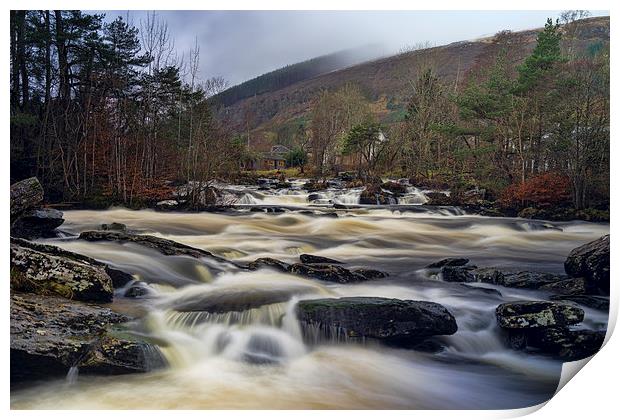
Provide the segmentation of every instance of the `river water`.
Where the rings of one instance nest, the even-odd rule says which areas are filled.
[[[327,190],[313,196],[302,190],[259,191],[256,187],[227,186],[227,194],[237,199],[242,208],[228,213],[179,213],[121,209],[65,212],[64,237],[45,241],[104,261],[134,274],[135,280],[147,283],[150,295],[136,300],[122,296],[126,288],[118,291],[112,308],[138,317],[128,327],[157,344],[169,367],[142,374],[108,377],[86,377],[72,370],[67,380],[47,382],[11,393],[11,408],[205,408],[490,409],[527,407],[547,400],[555,393],[563,363],[550,357],[520,353],[507,348],[496,325],[494,310],[502,302],[525,299],[545,299],[549,293],[483,285],[469,286],[443,282],[426,274],[423,266],[449,256],[464,256],[476,265],[563,273],[563,261],[571,249],[609,232],[609,225],[583,222],[543,222],[512,218],[494,218],[466,215],[457,208],[426,208],[424,192],[411,186],[409,193],[391,206],[361,206],[347,210],[334,210],[331,203],[356,204],[360,190]],[[304,297],[372,296],[434,301],[446,306],[457,320],[458,333],[437,339],[444,349],[435,353],[336,340],[330,342],[303,337],[294,314],[295,302]],[[316,254],[346,262],[347,268],[371,268],[389,272],[389,278],[357,284],[331,284],[264,269],[252,273],[215,260],[165,256],[135,245],[77,241],[74,235],[110,222],[125,223],[130,230],[159,236],[200,248],[237,262],[249,262],[263,256],[296,263],[301,253]],[[608,313],[585,308],[584,328],[605,329]],[[286,206],[286,213],[251,212],[251,206]],[[187,305],[209,309],[204,311],[180,312]],[[499,289],[501,296],[484,288]]]

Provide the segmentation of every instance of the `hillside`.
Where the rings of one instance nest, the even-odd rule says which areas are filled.
[[[376,45],[370,45],[362,47],[344,50],[317,57],[301,62],[289,65],[262,75],[225,90],[214,97],[215,101],[225,106],[230,106],[241,100],[287,87],[295,83],[323,74],[376,58],[384,55],[380,46]]]
[[[419,50],[363,63],[296,82],[282,88],[271,90],[234,101],[219,101],[218,115],[230,127],[239,132],[251,131],[251,143],[254,149],[265,150],[275,143],[287,143],[295,130],[307,120],[313,99],[323,89],[333,89],[348,83],[357,84],[374,103],[374,109],[378,117],[384,122],[396,121],[402,118],[410,81],[416,77],[416,70],[428,63],[433,63],[441,77],[456,88],[466,80],[468,72],[491,61],[499,48],[493,37],[469,41],[464,41],[427,49]],[[585,49],[594,44],[609,43],[610,17],[596,17],[581,21],[577,39],[578,48]],[[539,29],[507,33],[505,35],[516,65],[525,58],[534,47]]]

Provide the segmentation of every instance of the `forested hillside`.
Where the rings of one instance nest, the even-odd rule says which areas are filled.
[[[301,81],[371,59],[379,57],[382,53],[382,49],[375,45],[341,51],[310,59],[296,64],[292,64],[249,80],[225,90],[214,97],[214,102],[225,106],[229,106],[243,99],[284,88],[297,82]]]

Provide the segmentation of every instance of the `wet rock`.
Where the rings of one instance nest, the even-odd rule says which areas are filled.
[[[288,271],[294,274],[313,278],[329,282],[334,282],[343,284],[350,283],[355,283],[367,280],[367,278],[338,265],[328,264],[310,264],[296,263],[288,266]]]
[[[443,281],[450,282],[475,282],[476,280],[471,267],[461,267],[447,266],[443,266],[440,271],[440,276]]]
[[[259,207],[255,206],[252,206],[249,211],[252,212],[259,212],[264,213],[267,211],[263,208]]]
[[[441,268],[445,266],[455,267],[456,266],[464,266],[468,264],[469,263],[469,259],[463,258],[446,258],[430,264],[425,267],[428,268]]]
[[[322,198],[322,195],[318,193],[311,193],[312,194],[309,194],[307,199],[310,203],[311,202],[318,200]]]
[[[485,283],[496,285],[505,285],[505,279],[504,274],[500,271],[494,268],[477,268],[472,271],[474,275],[476,282]]]
[[[381,184],[381,188],[390,192],[396,196],[401,196],[407,193],[407,186],[399,183],[398,182],[388,181],[388,182]]]
[[[253,270],[257,270],[262,268],[266,268],[273,269],[284,272],[287,272],[288,264],[273,258],[263,257],[264,258],[259,258],[252,262],[248,263],[248,269]]]
[[[141,281],[137,281],[131,285],[124,293],[124,297],[133,298],[139,298],[148,296],[154,294],[154,290],[145,282]]]
[[[11,289],[48,295],[56,295],[71,299],[84,301],[107,302],[111,301],[113,296],[112,280],[106,272],[103,264],[97,263],[93,260],[73,253],[63,251],[55,246],[37,245],[24,241],[11,239]]]
[[[10,214],[11,224],[13,224],[23,213],[40,205],[44,197],[44,192],[40,183],[36,177],[32,177],[18,182],[11,185],[10,190]]]
[[[604,341],[606,331],[580,330],[573,331],[566,328],[548,328],[533,333],[527,337],[527,346],[536,347],[545,353],[554,355],[566,361],[573,361],[582,359],[593,355],[600,349]]]
[[[119,288],[124,286],[129,282],[134,280],[134,276],[131,274],[126,272],[106,265],[105,270],[108,275],[111,279],[114,288]]]
[[[185,255],[196,258],[208,257],[220,261],[228,261],[223,258],[214,255],[207,251],[186,245],[170,240],[148,235],[139,235],[122,232],[108,231],[86,231],[79,234],[79,239],[89,241],[110,241],[124,243],[134,243],[138,245],[153,249],[164,255],[172,256],[173,255]]]
[[[519,301],[501,304],[496,308],[496,316],[499,326],[506,329],[527,329],[557,327],[565,327],[582,322],[584,317],[584,311],[574,306],[542,301]]]
[[[609,297],[598,296],[584,295],[553,295],[549,297],[549,299],[555,301],[559,300],[564,301],[569,301],[577,303],[584,306],[599,310],[605,311],[609,310]]]
[[[42,296],[25,293],[12,293],[11,297],[10,334],[11,382],[21,382],[53,377],[64,377],[72,366],[78,366],[81,373],[118,374],[147,371],[152,364],[147,354],[156,352],[145,343],[127,338],[115,338],[108,332],[112,325],[128,321],[127,317],[93,304],[72,301],[58,297]]]
[[[425,194],[428,199],[427,205],[446,206],[450,206],[454,204],[454,200],[451,197],[444,193],[438,192],[426,192]]]
[[[539,290],[545,290],[552,291],[566,295],[580,295],[586,293],[586,280],[582,277],[578,278],[572,278],[542,285]]]
[[[389,204],[395,200],[391,197],[391,193],[384,191],[379,184],[370,184],[361,192],[359,202],[360,204],[381,205],[385,205]]]
[[[114,223],[107,224],[103,224],[101,225],[101,229],[105,231],[115,231],[126,232],[127,228],[125,224],[121,223],[113,222]]]
[[[507,287],[533,289],[538,289],[543,286],[559,282],[567,279],[567,276],[552,273],[548,273],[525,271],[513,272],[503,273],[503,280],[501,281],[501,285]]]
[[[300,257],[300,261],[305,264],[325,263],[326,264],[343,264],[342,262],[329,258],[325,257],[312,255],[308,254],[302,254],[298,257]]]
[[[39,237],[55,237],[56,233],[55,229],[63,223],[64,221],[62,212],[51,208],[43,208],[24,212],[13,224],[11,228],[11,236],[29,239],[33,239]]]
[[[581,246],[571,251],[564,264],[566,273],[573,277],[584,277],[586,280],[586,286],[589,291],[609,295],[610,273],[609,275],[610,257],[610,238],[608,234],[596,240]]]
[[[329,184],[321,182],[311,181],[306,183],[302,186],[302,189],[306,190],[309,192],[315,192],[327,189]]]
[[[373,279],[384,278],[389,276],[389,274],[378,270],[361,268],[362,269],[356,269],[352,271],[352,272],[365,278],[369,280]]]
[[[457,325],[455,319],[444,306],[431,302],[391,299],[374,297],[349,297],[337,299],[327,299],[303,300],[298,303],[296,310],[303,330],[312,335],[312,329],[318,329],[327,339],[336,339],[341,336],[347,339],[360,339],[369,338],[393,344],[409,343],[437,335],[451,335],[457,331]]]
[[[333,212],[324,212],[320,214],[322,215],[320,216],[332,218],[337,218],[339,217],[337,213]]]

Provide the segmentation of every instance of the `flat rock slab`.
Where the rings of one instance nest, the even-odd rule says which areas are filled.
[[[15,290],[50,295],[56,295],[75,300],[101,302],[110,302],[113,297],[113,286],[111,278],[106,272],[105,265],[98,263],[91,259],[74,253],[64,251],[57,247],[45,245],[40,245],[17,239],[12,239],[10,248],[11,262],[11,287]]]
[[[316,328],[329,339],[333,339],[343,335],[346,339],[359,339],[368,338],[395,344],[402,344],[418,341],[437,335],[453,335],[457,330],[456,320],[446,308],[439,304],[432,302],[391,299],[375,297],[348,297],[337,299],[326,299],[302,300],[297,305],[296,311],[303,329]]]
[[[145,372],[155,365],[150,355],[158,353],[144,343],[114,336],[109,333],[110,326],[128,321],[127,317],[97,305],[69,300],[58,297],[42,296],[26,293],[11,293],[10,311],[11,382],[21,382],[66,375],[71,367],[77,366],[82,373],[117,374]]]

